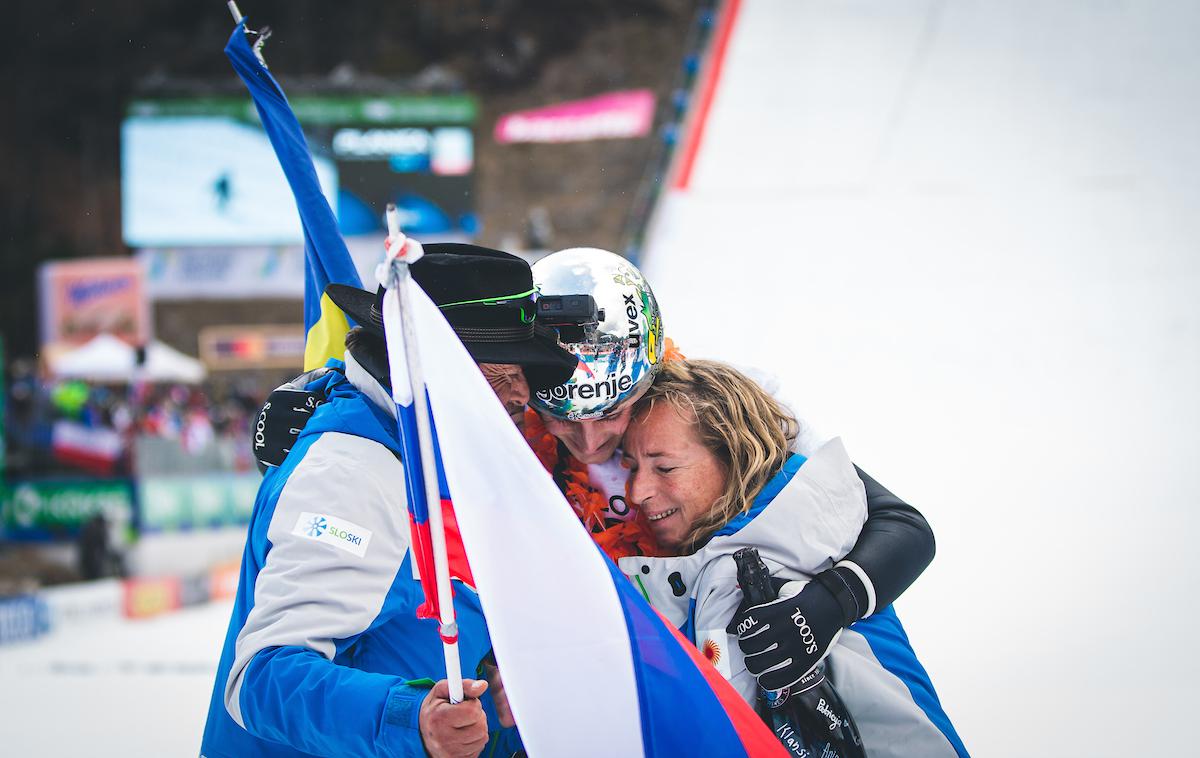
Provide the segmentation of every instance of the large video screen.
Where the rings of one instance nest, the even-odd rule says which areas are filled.
[[[302,242],[302,232],[290,189],[248,97],[141,100],[131,103],[122,128],[123,234],[131,247],[209,245],[282,245]],[[475,101],[466,96],[299,97],[291,101],[306,135],[322,188],[336,214],[343,235],[379,234],[384,230],[382,215],[387,202],[397,203],[406,232],[421,235],[475,235],[473,192]]]

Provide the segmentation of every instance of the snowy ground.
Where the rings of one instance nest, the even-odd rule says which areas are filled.
[[[861,466],[926,513],[938,536],[938,557],[897,607],[966,745],[975,755],[1177,755],[1194,752],[1189,728],[1200,665],[1190,653],[1198,615],[1191,600],[1200,562],[1194,543],[1200,521],[1194,471],[1200,456],[1200,100],[1200,7],[1194,3],[1010,0],[1005,2],[744,0],[690,186],[667,196],[643,263],[664,310],[665,330],[693,357],[717,357],[767,368],[783,375],[800,407],[825,431],[840,434]]]
[[[13,758],[28,756],[197,756],[218,656],[229,619],[231,602],[209,604],[141,622],[115,619],[65,630],[36,642],[0,647],[0,710],[5,724],[2,753]]]

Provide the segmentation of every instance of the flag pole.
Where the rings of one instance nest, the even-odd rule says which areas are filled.
[[[262,53],[262,48],[267,38],[271,35],[271,31],[269,27],[264,27],[261,31],[254,31],[247,28],[245,31],[248,34],[255,34],[257,38],[252,46],[252,50],[260,64],[266,68],[267,66],[265,59]],[[236,24],[242,24],[245,18],[241,12],[235,0],[228,0],[227,6]]]
[[[380,267],[380,280],[388,290],[385,295],[384,318],[388,321],[389,299],[394,295],[397,300],[403,338],[405,372],[397,371],[397,356],[393,355],[394,340],[388,339],[389,362],[392,366],[393,399],[399,403],[405,388],[397,386],[406,373],[416,422],[421,469],[428,511],[439,608],[439,632],[443,645],[451,704],[463,701],[463,683],[457,642],[458,632],[455,615],[433,441],[424,381],[408,290],[409,266],[423,254],[416,241],[395,242],[401,235],[398,212],[394,204],[388,204],[386,214],[390,246],[385,261]]]

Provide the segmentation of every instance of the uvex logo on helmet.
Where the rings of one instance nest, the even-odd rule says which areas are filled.
[[[625,313],[628,323],[628,336],[632,349],[639,349],[641,346],[641,335],[637,319],[639,312],[636,301],[632,295],[628,294],[624,294]]]

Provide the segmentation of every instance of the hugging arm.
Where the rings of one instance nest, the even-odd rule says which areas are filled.
[[[847,581],[862,612],[847,622],[851,623],[893,603],[920,575],[931,562],[935,553],[934,534],[921,513],[892,493],[856,466],[856,470],[866,489],[868,518],[854,547],[837,566],[850,570],[858,582]],[[852,569],[851,564],[861,570],[861,575]]]

